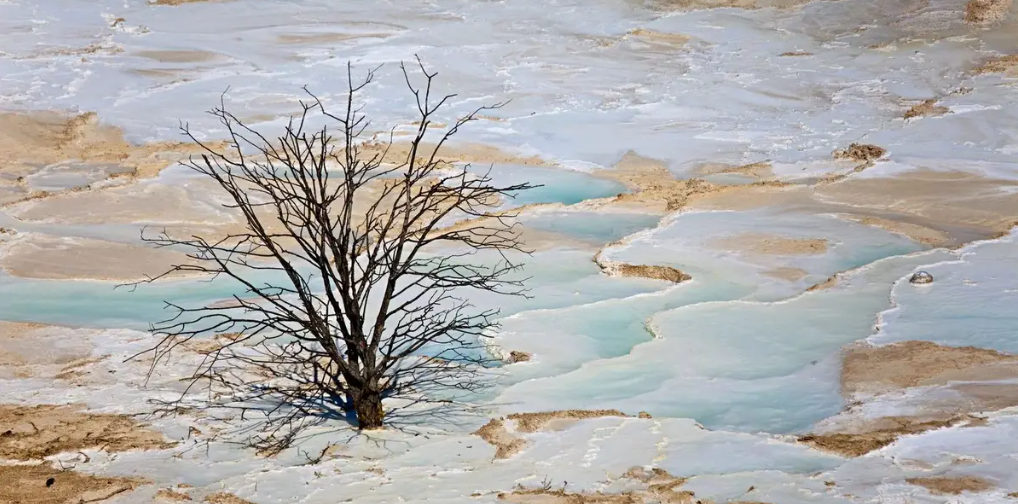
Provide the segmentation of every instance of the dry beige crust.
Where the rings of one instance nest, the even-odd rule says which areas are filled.
[[[811,292],[821,290],[829,289],[837,286],[839,282],[839,278],[838,274],[836,274],[831,276],[823,282],[814,285],[808,288],[806,292]]]
[[[812,2],[814,0],[645,0],[645,2],[660,10],[673,11],[689,11],[720,8],[734,8],[751,10],[765,8],[771,8],[786,9],[798,7]]]
[[[924,170],[905,173],[895,177],[850,178],[831,184],[819,186],[814,189],[814,194],[826,203],[877,210],[893,211],[945,226],[967,228],[986,237],[995,236],[1008,231],[1014,226],[1018,215],[1018,191],[1012,190],[1018,186],[1016,181],[988,178],[964,172],[940,172]]]
[[[276,38],[281,42],[287,44],[320,44],[346,41],[350,40],[380,38],[386,38],[395,34],[393,33],[310,33],[306,34],[282,34]],[[439,128],[443,127],[436,124],[432,126]]]
[[[937,246],[958,246],[968,241],[1002,236],[1018,223],[1018,181],[991,178],[972,173],[917,170],[890,177],[844,177],[834,182],[809,186],[802,185],[770,186],[735,186],[730,189],[701,194],[688,201],[687,208],[699,210],[747,210],[765,208],[791,208],[804,213],[830,213],[902,234],[921,242]]]
[[[628,32],[627,35],[646,41],[663,44],[675,47],[684,47],[692,38],[681,34],[669,33],[643,28],[636,28]]]
[[[661,162],[629,152],[623,157],[615,168],[597,173],[628,184],[635,192],[582,204],[595,208],[636,208],[644,212],[662,213],[684,208],[744,209],[765,206],[802,206],[804,211],[838,211],[847,217],[903,234],[923,243],[939,245],[954,244],[958,241],[933,225],[938,219],[947,220],[947,226],[975,228],[974,232],[989,236],[1005,232],[1013,224],[1012,217],[1018,209],[1018,193],[1009,194],[1000,188],[1015,183],[988,179],[965,173],[915,172],[892,178],[872,179],[846,179],[816,187],[808,187],[769,180],[771,168],[765,162],[742,166],[708,165],[700,168],[706,173],[739,173],[762,179],[759,183],[733,186],[719,186],[697,179],[677,180]],[[74,223],[135,222],[172,216],[181,222],[169,225],[172,232],[218,236],[237,230],[235,219],[221,210],[210,195],[216,190],[211,184],[196,181],[191,188],[173,187],[151,184],[65,194],[41,199],[10,209],[16,218]],[[475,162],[508,162],[547,166],[551,165],[537,157],[522,158],[490,146],[463,145],[444,151],[448,160]],[[526,243],[539,249],[562,244],[563,236],[521,228]],[[135,277],[134,273],[112,276],[107,272],[55,272],[49,274],[55,277],[72,277],[77,274],[115,278]],[[849,157],[857,151],[862,158],[878,157],[884,153],[871,145],[846,149]],[[408,152],[405,143],[397,143],[386,155],[389,161],[398,160]],[[381,154],[384,146],[380,142],[363,146],[364,154]],[[149,251],[139,252],[139,262],[148,263],[156,259]],[[896,215],[873,213],[893,208]],[[859,206],[869,211],[864,215],[854,211]],[[96,250],[98,243],[82,250]],[[33,276],[42,276],[46,273],[27,273]],[[903,213],[911,222],[900,218]]]
[[[63,238],[46,235],[30,235],[19,240],[9,248],[6,254],[0,255],[0,267],[10,275],[25,278],[48,279],[87,279],[126,282],[144,280],[170,270],[176,265],[195,264],[186,254],[169,250],[89,239],[75,238]],[[167,278],[182,277],[185,273],[171,274]]]
[[[1008,77],[1018,77],[1018,54],[1011,54],[990,59],[984,62],[974,70],[976,74],[980,74],[1001,73]]]
[[[94,113],[71,115],[48,111],[23,113],[0,113],[0,170],[6,177],[0,179],[0,205],[8,205],[13,202],[48,197],[49,193],[42,191],[30,191],[23,179],[42,166],[69,161],[91,164],[117,165],[129,169],[127,176],[141,178],[152,177],[166,167],[198,150],[196,146],[177,142],[158,142],[135,146],[125,140],[122,130],[112,126],[101,124]]]
[[[694,492],[680,489],[686,482],[686,478],[673,476],[663,469],[654,467],[649,470],[642,467],[633,467],[621,475],[620,479],[631,480],[641,483],[644,488],[618,493],[588,492],[570,492],[563,488],[556,489],[549,486],[534,488],[517,488],[509,492],[497,493],[497,500],[518,504],[637,504],[648,503],[687,504],[714,504],[709,500],[696,498]],[[747,502],[738,502],[730,501],[730,504],[752,504]]]
[[[711,239],[708,244],[711,248],[732,251],[737,251],[745,254],[766,256],[811,255],[824,254],[827,250],[827,240],[819,238],[792,238],[770,234],[748,232],[736,235]]]
[[[100,477],[68,470],[62,470],[43,464],[38,465],[0,465],[0,502],[14,504],[73,504],[98,502],[132,490],[144,482],[137,479]],[[52,479],[52,483],[47,487],[46,482]]]
[[[833,152],[834,159],[849,159],[857,161],[872,161],[883,157],[886,153],[885,149],[876,145],[852,143],[845,149],[840,149]]]
[[[698,175],[703,176],[718,174],[737,174],[759,179],[767,179],[773,177],[772,166],[769,162],[758,162],[744,165],[736,165],[720,163],[705,163],[698,166],[694,170]]]
[[[636,209],[643,212],[665,213],[672,212],[686,207],[702,198],[719,193],[740,194],[750,193],[765,188],[771,190],[791,185],[783,182],[771,180],[762,180],[749,184],[725,186],[714,184],[698,178],[678,179],[669,171],[663,162],[628,151],[612,169],[597,171],[596,175],[619,181],[634,191],[591,203],[596,208]],[[769,172],[769,166],[765,163],[755,163],[750,165],[738,166],[710,164],[702,166],[701,170],[711,171],[720,169],[732,173],[755,174],[762,176]]]
[[[786,281],[791,282],[797,282],[805,278],[808,274],[806,271],[800,268],[790,267],[778,267],[763,272],[764,275]]]
[[[458,162],[471,163],[482,165],[497,164],[513,164],[529,166],[540,166],[551,167],[556,165],[538,156],[524,156],[506,151],[490,145],[469,143],[444,143],[438,158],[450,162]],[[373,141],[363,143],[359,147],[360,154],[369,158],[378,154],[386,163],[398,163],[406,161],[409,157],[412,145],[409,141],[394,141],[390,146],[387,135],[378,135]],[[418,162],[425,162],[436,145],[423,141],[418,149]]]
[[[150,59],[162,63],[199,63],[213,61],[221,58],[222,56],[214,52],[199,50],[146,50],[133,53],[134,56]]]
[[[186,502],[192,500],[190,496],[186,493],[167,488],[162,488],[156,492],[155,496],[157,500],[160,500],[172,502]]]
[[[165,440],[162,434],[146,429],[126,415],[89,413],[76,406],[26,406],[3,404],[0,408],[0,423],[6,430],[0,434],[0,459],[31,461],[66,452],[74,453],[86,449],[101,448],[109,452],[167,448],[174,445]]]
[[[985,419],[975,414],[1018,405],[1018,392],[1013,385],[991,382],[1018,377],[1018,356],[972,347],[948,347],[925,341],[908,341],[884,346],[874,346],[862,343],[845,348],[842,372],[842,393],[850,400],[862,396],[864,401],[875,396],[915,387],[946,386],[958,393],[963,399],[942,404],[928,404],[924,411],[911,416],[897,416],[844,422],[831,431],[800,436],[799,440],[820,449],[851,457],[860,456],[893,443],[899,437],[957,425],[977,426],[985,424]]]
[[[605,271],[611,273],[624,277],[635,277],[662,280],[674,283],[680,283],[691,279],[691,276],[678,269],[666,266],[648,265],[636,265],[624,263],[613,264],[613,268],[606,268]]]
[[[922,117],[934,117],[944,115],[950,112],[949,108],[941,105],[937,105],[938,99],[927,99],[910,107],[904,114],[903,118],[907,120]]]
[[[947,476],[942,476],[938,477],[926,477],[906,478],[907,483],[924,487],[932,494],[937,495],[959,495],[965,492],[971,492],[975,493],[982,492],[992,489],[995,486],[990,482],[982,478],[975,476],[959,476],[955,477]]]
[[[907,237],[916,242],[938,247],[949,244],[951,240],[947,233],[921,225],[898,221],[886,218],[862,215],[855,215],[847,214],[840,217],[884,230]]]
[[[69,224],[103,224],[164,223],[171,228],[175,226],[199,227],[204,225],[219,226],[233,223],[232,212],[228,212],[209,196],[222,194],[214,184],[203,179],[188,182],[187,187],[148,183],[110,188],[99,191],[85,191],[66,193],[23,203],[7,209],[8,214],[19,220],[35,222],[57,222]],[[162,230],[161,226],[153,232]]]
[[[1018,356],[1005,354],[992,350],[970,347],[949,347],[923,341],[908,341],[879,347],[862,344],[849,347],[844,353],[842,376],[842,390],[847,395],[862,393],[878,393],[918,386],[945,385],[952,381],[977,381],[1000,380],[1018,377]]]
[[[892,444],[901,436],[916,434],[960,424],[982,425],[981,419],[964,415],[957,415],[944,418],[883,417],[845,432],[814,433],[801,436],[797,440],[820,450],[838,454],[847,457],[858,457]]]
[[[170,186],[154,183],[118,187],[100,190],[70,192],[27,201],[6,210],[19,220],[87,224],[166,222],[163,226],[156,225],[148,234],[153,235],[165,228],[171,236],[187,237],[197,235],[212,239],[245,231],[238,214],[221,206],[226,196],[208,179],[198,179],[187,182],[186,186]],[[190,262],[181,254],[134,245],[109,243],[102,241],[36,236],[23,238],[10,248],[8,257],[0,260],[0,265],[15,275],[36,278],[78,278],[124,280],[135,280],[161,274],[173,266]],[[446,150],[449,161],[496,162],[511,162],[523,164],[546,164],[537,158],[520,158],[490,147],[467,145]],[[529,247],[536,249],[558,246],[590,247],[591,245],[551,233],[518,226],[519,238]],[[365,189],[355,203],[354,214],[361,214],[367,209],[371,196],[380,192],[382,183],[378,181]],[[397,143],[386,155],[391,162],[407,152],[405,145]],[[379,154],[377,145],[372,144],[364,148],[365,154]],[[105,255],[116,257],[117,261],[104,262],[92,260]],[[271,227],[276,222],[274,217],[266,215],[265,223]]]
[[[511,457],[526,447],[527,443],[524,439],[514,436],[507,430],[504,420],[500,419],[492,419],[474,433],[496,448],[495,459],[505,459]]]
[[[194,3],[219,2],[230,1],[232,0],[150,0],[150,4],[155,5],[177,6],[182,5]]]
[[[1013,3],[1013,0],[969,0],[966,5],[965,14],[965,21],[978,24],[989,24],[1004,20],[1006,18]]]
[[[492,419],[474,433],[496,448],[495,459],[503,459],[511,457],[526,447],[527,441],[521,437],[514,435],[514,433],[531,433],[546,429],[560,429],[579,420],[603,417],[628,417],[619,410],[562,410],[558,411],[527,413],[515,413],[502,418]],[[505,420],[513,421],[511,433]]]
[[[89,358],[93,349],[92,345],[80,330],[75,330],[75,337],[68,337],[68,329],[41,324],[0,321],[0,379],[43,377],[56,377],[65,372],[68,366],[72,366]]]
[[[254,504],[251,502],[241,498],[231,493],[225,492],[218,492],[210,495],[205,498],[205,502],[212,504]]]
[[[74,405],[51,405],[31,406],[0,404],[0,423],[3,427],[0,437],[0,459],[39,463],[0,465],[0,502],[60,504],[101,501],[132,490],[146,481],[136,478],[107,478],[75,472],[69,468],[59,469],[40,462],[43,458],[70,452],[89,460],[83,450],[98,449],[111,453],[133,450],[164,449],[173,446],[162,435],[146,428],[127,415],[90,413]],[[11,335],[14,329],[10,323],[1,323],[0,329]],[[21,328],[29,335],[40,328],[23,324]]]

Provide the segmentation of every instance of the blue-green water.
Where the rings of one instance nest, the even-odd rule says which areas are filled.
[[[523,225],[529,228],[561,234],[573,238],[598,244],[606,244],[643,230],[655,227],[661,218],[657,215],[632,213],[578,212],[560,211],[556,212],[545,212],[522,216],[519,220]]]
[[[517,165],[495,165],[490,172],[493,182],[498,185],[507,185],[527,183],[541,187],[519,192],[507,205],[511,207],[540,203],[561,203],[569,206],[589,199],[603,198],[628,192],[627,188],[621,183],[578,171],[540,167]],[[482,172],[487,171],[487,167],[472,167],[473,171]]]
[[[171,280],[142,285],[135,289],[118,287],[115,282],[31,280],[0,276],[0,320],[28,321],[92,327],[146,329],[150,323],[163,320],[176,314],[176,310],[166,307],[166,300],[189,307],[196,307],[228,299],[235,294],[243,296],[244,288],[239,283],[222,277],[214,281],[190,279],[186,280]]]

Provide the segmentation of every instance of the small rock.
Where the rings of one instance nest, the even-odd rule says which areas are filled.
[[[835,159],[849,159],[859,161],[871,161],[876,160],[884,156],[887,151],[883,148],[875,145],[852,143],[848,148],[834,151],[833,155]]]
[[[52,486],[55,482],[55,478],[51,477],[47,479],[45,484],[47,488]]]
[[[910,276],[909,282],[913,284],[929,284],[933,282],[933,276],[929,273],[925,271],[919,271]]]
[[[649,419],[653,417],[649,414],[650,413],[644,411],[640,411],[638,415],[639,418],[644,419]]]

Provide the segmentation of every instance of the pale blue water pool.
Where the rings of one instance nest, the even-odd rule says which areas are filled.
[[[572,170],[508,164],[498,164],[491,168],[491,176],[495,185],[508,185],[526,183],[543,186],[517,193],[514,198],[506,203],[506,207],[512,207],[540,203],[559,203],[570,205],[589,199],[609,197],[628,192],[627,188],[621,183],[580,171]],[[486,172],[489,167],[475,164],[471,171]]]
[[[174,315],[175,311],[165,307],[165,300],[191,307],[228,299],[234,294],[243,296],[244,288],[239,283],[223,278],[211,282],[199,280],[169,280],[141,286],[133,290],[126,287],[116,288],[115,282],[32,280],[0,276],[0,320],[28,321],[89,327],[147,329],[150,324]]]
[[[894,287],[893,295],[897,306],[882,315],[883,323],[880,332],[870,339],[876,343],[887,343],[910,340],[923,340],[951,346],[974,346],[1018,354],[1018,275],[1018,243],[1013,235],[1001,241],[973,245],[965,248],[960,259],[918,267],[934,275],[934,283],[926,285],[913,285],[904,280]]]
[[[519,217],[519,222],[528,228],[556,233],[580,240],[602,245],[615,241],[634,233],[656,226],[661,217],[657,215],[632,213],[583,212],[579,211],[555,211],[526,214]]]
[[[890,258],[852,274],[839,288],[814,292],[783,302],[718,301],[695,304],[657,314],[651,322],[662,337],[639,345],[623,356],[589,362],[577,370],[558,376],[521,382],[507,389],[499,399],[521,410],[616,407],[625,410],[646,410],[653,415],[693,418],[710,428],[746,431],[797,432],[840,410],[838,350],[844,345],[870,335],[878,313],[890,305],[889,296],[893,283],[918,265],[948,255],[944,251],[930,255]]]

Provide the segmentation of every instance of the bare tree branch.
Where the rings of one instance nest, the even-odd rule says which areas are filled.
[[[230,143],[224,150],[199,140],[185,123],[181,131],[204,150],[186,165],[216,182],[230,200],[225,206],[242,216],[243,230],[215,238],[172,236],[165,231],[143,238],[155,246],[186,250],[191,261],[140,283],[148,283],[176,273],[199,273],[236,282],[242,290],[228,303],[189,308],[167,303],[174,315],[151,326],[160,343],[141,355],[151,355],[153,366],[165,361],[173,350],[198,338],[206,342],[204,357],[191,376],[188,390],[172,408],[193,396],[196,386],[205,386],[205,406],[260,413],[266,419],[251,439],[269,452],[288,446],[304,429],[331,419],[354,418],[361,428],[379,428],[387,418],[418,416],[430,404],[441,417],[465,395],[483,389],[486,370],[495,364],[482,342],[497,326],[497,310],[477,308],[469,302],[470,291],[523,296],[518,263],[509,259],[508,251],[526,252],[505,213],[493,212],[506,198],[533,187],[529,183],[497,185],[491,176],[445,160],[440,150],[463,126],[504,103],[479,108],[459,119],[432,144],[425,142],[435,116],[455,95],[432,99],[434,77],[417,58],[416,68],[424,78],[422,86],[414,85],[413,71],[400,64],[408,90],[414,95],[419,119],[405,159],[394,156],[392,131],[382,149],[364,150],[360,138],[371,125],[355,98],[375,77],[374,69],[358,82],[348,64],[345,109],[336,114],[305,87],[309,98],[276,139],[266,138],[227,110],[224,99],[210,112],[228,132]],[[475,219],[464,225],[448,226],[450,219]],[[325,119],[325,126],[311,128],[314,117]]]

